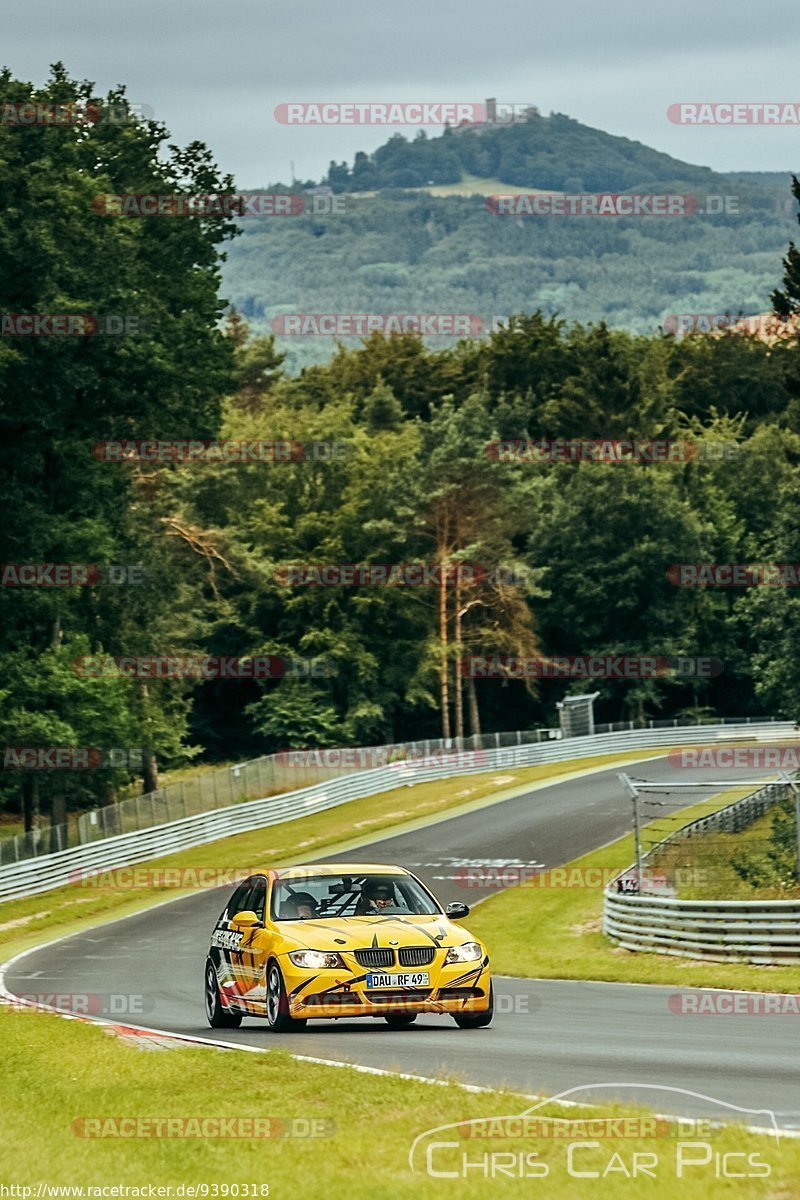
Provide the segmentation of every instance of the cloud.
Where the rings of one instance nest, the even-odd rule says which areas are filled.
[[[179,142],[200,139],[209,145],[222,168],[234,172],[241,187],[289,178],[291,160],[299,177],[321,177],[331,159],[350,161],[357,149],[372,150],[386,138],[388,131],[355,127],[319,129],[278,126],[272,117],[276,104],[292,100],[482,100],[491,94],[508,103],[533,102],[545,112],[561,111],[589,124],[720,170],[793,169],[796,130],[752,127],[693,129],[669,125],[666,106],[680,100],[793,100],[800,34],[793,0],[772,0],[768,20],[756,17],[750,0],[729,0],[724,7],[682,0],[659,6],[624,0],[601,6],[592,0],[546,5],[514,0],[495,7],[482,0],[408,0],[401,6],[358,0],[333,6],[323,0],[300,0],[292,6],[269,0],[245,0],[223,9],[216,0],[195,0],[188,6],[143,0],[128,8],[98,5],[95,0],[41,0],[4,27],[3,59],[15,75],[43,82],[50,63],[62,59],[73,76],[95,79],[102,90],[124,81],[132,100],[151,105]]]

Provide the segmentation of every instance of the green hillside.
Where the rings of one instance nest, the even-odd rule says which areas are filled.
[[[433,139],[420,130],[412,140],[397,132],[371,155],[357,153],[352,168],[332,162],[327,179],[335,191],[359,191],[389,188],[404,188],[458,182],[465,173],[496,178],[507,184],[570,191],[627,191],[655,184],[670,185],[676,180],[712,190],[725,179],[708,168],[686,163],[639,143],[595,129],[562,114],[534,117],[519,124],[448,130]]]
[[[555,114],[515,126],[475,132],[446,132],[437,138],[393,136],[370,156],[359,152],[352,167],[332,163],[326,181],[347,208],[343,215],[243,219],[241,236],[232,244],[224,276],[224,293],[259,331],[273,329],[273,320],[287,313],[473,313],[489,323],[496,317],[537,310],[585,322],[600,321],[641,333],[656,329],[670,313],[760,312],[769,309],[769,295],[781,278],[781,259],[795,228],[788,173],[722,175]],[[680,193],[699,196],[702,208],[708,195],[733,196],[734,213],[677,217],[499,216],[488,210],[484,196],[503,187],[547,190]],[[334,347],[331,336],[280,336],[289,369],[326,360]]]

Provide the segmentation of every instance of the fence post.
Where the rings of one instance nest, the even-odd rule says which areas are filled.
[[[786,772],[781,772],[781,776],[784,781],[791,789],[794,795],[796,824],[797,860],[797,867],[798,879],[800,879],[800,788],[796,781],[792,780]]]
[[[641,862],[642,858],[638,803],[638,794],[636,789],[627,775],[621,772],[618,776],[624,783],[632,799],[633,805],[633,828],[635,841],[636,863],[636,886],[637,892],[641,892]]]

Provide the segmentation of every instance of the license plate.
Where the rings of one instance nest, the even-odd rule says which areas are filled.
[[[399,973],[395,974],[381,973],[371,973],[367,975],[366,984],[368,989],[383,988],[412,987],[423,987],[429,985],[429,972],[417,972],[415,973]]]

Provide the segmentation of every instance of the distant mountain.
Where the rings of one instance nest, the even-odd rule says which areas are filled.
[[[760,313],[770,310],[770,294],[782,278],[782,257],[797,230],[788,172],[739,172],[724,174],[681,161],[636,142],[587,127],[559,113],[511,125],[445,132],[437,138],[392,136],[371,155],[358,153],[352,166],[332,164],[325,183],[334,197],[307,197],[319,210],[337,204],[344,213],[307,212],[293,217],[247,217],[241,223],[243,234],[230,246],[223,291],[259,331],[292,327],[291,314],[461,314],[473,332],[496,318],[537,309],[583,323],[600,321],[641,332],[653,332],[673,314]],[[499,215],[485,197],[504,190],[579,193],[671,193],[696,197],[697,212],[686,216]],[[277,340],[291,370],[327,358],[335,347],[332,336],[281,336]]]

